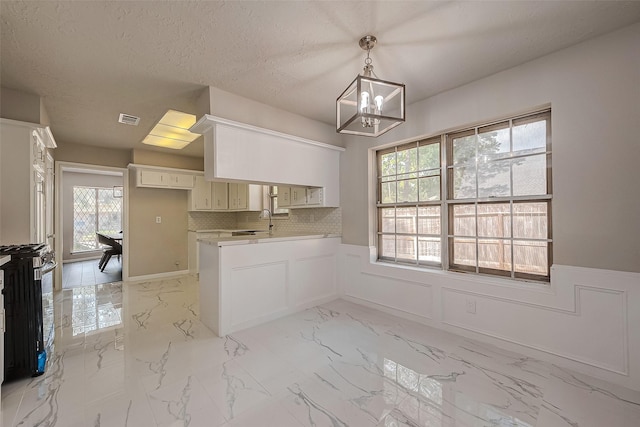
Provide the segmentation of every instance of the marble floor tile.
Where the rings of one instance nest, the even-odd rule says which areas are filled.
[[[362,427],[478,427],[493,426],[532,427],[623,427],[640,425],[640,392],[624,389],[523,355],[457,336],[346,301],[338,300],[223,337],[217,337],[199,321],[198,284],[195,278],[188,276],[169,280],[125,284],[117,283],[73,287],[54,294],[55,346],[43,376],[12,381],[2,385],[2,426],[96,427],[157,427],[161,426],[202,427],[298,427],[303,426]]]

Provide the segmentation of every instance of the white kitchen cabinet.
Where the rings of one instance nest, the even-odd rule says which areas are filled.
[[[204,135],[205,155],[204,163],[205,175],[208,179],[224,180],[239,182],[260,182],[320,187],[324,189],[323,206],[332,207],[340,207],[340,158],[344,148],[287,134],[280,132],[205,114],[190,130]],[[249,152],[253,155],[242,155]]]
[[[243,210],[247,208],[247,192],[248,188],[247,184],[237,183],[229,183],[229,191],[228,195],[229,199],[229,210]]]
[[[278,189],[278,196],[277,194],[278,202],[278,207],[285,208],[287,208],[291,206],[291,187],[287,186],[280,186],[279,184]]]
[[[212,188],[213,211],[223,211],[228,210],[229,206],[228,191],[228,187],[227,183],[223,182],[213,182]]]
[[[54,174],[47,174],[47,169],[52,163],[52,158],[48,156],[48,150],[57,146],[49,129],[38,124],[5,119],[0,119],[0,192],[2,199],[0,206],[0,244],[46,243],[47,239],[47,207],[53,204],[52,196],[47,194],[47,178],[51,183]]]
[[[196,175],[193,189],[189,192],[188,201],[190,211],[209,211],[213,210],[213,203],[212,182],[205,180],[204,175]]]
[[[323,188],[317,187],[285,186],[278,186],[278,206],[284,208],[293,208],[316,207],[324,206],[324,192]]]
[[[307,206],[323,206],[324,201],[323,196],[324,192],[323,188],[311,187],[306,189],[306,202]]]
[[[228,183],[228,189],[229,211],[260,211],[263,207],[263,186],[259,185],[240,183]]]
[[[337,297],[337,255],[341,239],[316,236],[303,239],[258,239],[249,244],[214,242],[199,243],[199,296],[201,321],[220,337],[291,314],[329,301]]]
[[[207,211],[211,212],[224,211],[257,211],[262,209],[262,186],[243,183],[237,183],[215,182],[207,181],[202,175],[196,175],[194,188],[189,192],[188,207],[190,211]]]
[[[178,188],[191,189],[194,187],[194,181],[195,177],[193,174],[179,173],[170,173],[169,176],[170,183],[170,187],[174,188]]]
[[[190,190],[194,188],[195,177],[196,173],[194,171],[148,166],[135,165],[131,164],[130,167],[136,170],[136,187],[179,189],[185,189]]]

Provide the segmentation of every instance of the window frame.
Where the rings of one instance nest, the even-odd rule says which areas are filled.
[[[382,256],[378,253],[378,259],[399,264],[421,266],[440,267],[443,263],[426,260],[420,260],[420,238],[440,240],[440,257],[442,261],[442,196],[443,192],[442,165],[442,151],[441,136],[419,139],[408,143],[398,144],[388,148],[380,150],[376,153],[376,246],[380,248],[385,236],[405,236],[414,238],[414,245],[415,261],[406,258],[398,257],[398,239],[394,243],[394,257]],[[392,182],[407,181],[414,178],[416,182],[416,201],[397,201],[398,190],[396,184],[395,203],[383,203],[381,198],[383,182]],[[420,208],[427,208],[437,206],[439,210],[440,222],[440,233],[420,233],[419,219]],[[397,226],[398,210],[415,207],[415,233],[397,233]],[[399,173],[397,169],[397,153],[410,149],[417,149],[416,165],[417,167],[415,171]],[[420,158],[418,148],[438,144],[438,167],[431,167],[423,169],[419,168]],[[420,200],[420,178],[432,178],[439,177],[438,198],[434,200]],[[381,151],[382,155],[396,153],[396,170],[394,174],[382,175],[382,158],[378,155]],[[382,231],[383,226],[382,209],[394,209],[394,226],[395,230],[393,233]],[[415,174],[415,178],[409,177],[400,180],[384,181],[384,177],[411,175]]]
[[[549,283],[553,257],[552,206],[551,108],[546,108],[528,113],[470,127],[461,128],[427,138],[420,138],[407,142],[403,142],[373,150],[375,177],[375,241],[378,262],[388,263],[392,265],[407,265],[425,268],[437,268],[442,270],[518,280]],[[440,145],[440,199],[435,201],[383,203],[381,156],[426,141]],[[382,236],[401,236],[406,234],[393,232],[383,231],[382,210],[388,208],[419,207],[427,205],[440,206],[440,263],[420,261],[418,253],[414,260],[399,259],[397,245],[394,249],[395,257],[382,255]],[[478,140],[479,136],[497,130],[508,130],[508,151],[501,141],[498,150],[483,157],[482,165],[499,164],[508,165],[508,195],[486,196],[480,194]],[[475,236],[461,236],[473,240],[475,245],[475,266],[454,263],[455,239],[462,237],[454,233],[453,213],[455,206],[474,205]],[[544,193],[525,195],[515,194],[514,181],[514,166],[525,164],[520,159],[533,158],[533,156],[543,157],[545,162],[544,172],[545,186]],[[478,206],[487,206],[493,204],[508,204],[508,220],[511,228],[507,236],[481,236],[478,227]],[[545,220],[541,221],[546,231],[546,239],[538,236],[530,238],[514,235],[513,224],[518,215],[517,204],[531,203],[534,210],[523,215],[545,215]],[[521,247],[543,245],[546,251],[546,274],[540,274],[517,271],[516,252],[521,253]],[[542,120],[546,122],[545,146],[514,147],[514,127]],[[454,177],[455,168],[473,165],[475,197],[455,198]],[[508,246],[510,253],[503,265],[510,265],[509,270],[487,267],[488,260],[482,267],[481,254],[490,250],[489,245],[496,243]],[[454,162],[454,139],[475,135],[474,145],[475,153],[463,162]],[[546,211],[541,205],[536,213],[534,208],[540,203],[546,204]],[[416,246],[420,235],[416,229]],[[527,246],[526,242],[536,242]],[[507,171],[501,170],[504,177]],[[542,173],[537,177],[542,180]],[[486,211],[483,215],[490,216]]]

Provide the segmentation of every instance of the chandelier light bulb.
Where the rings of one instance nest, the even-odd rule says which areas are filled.
[[[382,112],[384,100],[384,97],[380,95],[379,95],[375,97],[374,100],[376,107],[375,113],[378,114],[379,114]]]
[[[368,113],[369,111],[369,93],[367,92],[363,92],[361,93],[360,106],[360,111],[364,113]]]

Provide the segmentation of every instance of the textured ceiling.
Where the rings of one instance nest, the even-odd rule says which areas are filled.
[[[365,55],[356,42],[367,33],[378,37],[378,45],[371,53],[378,77],[407,84],[407,104],[503,70],[601,34],[640,21],[640,1],[492,1],[457,2],[407,1],[358,2],[354,1],[36,1],[16,2],[1,0],[1,86],[40,95],[49,114],[53,134],[58,141],[117,148],[150,148],[139,142],[168,108],[194,113],[194,100],[209,85],[334,125],[336,97],[362,68]],[[120,111],[142,117],[138,128],[116,123]],[[203,144],[199,140],[179,153],[201,157]]]

